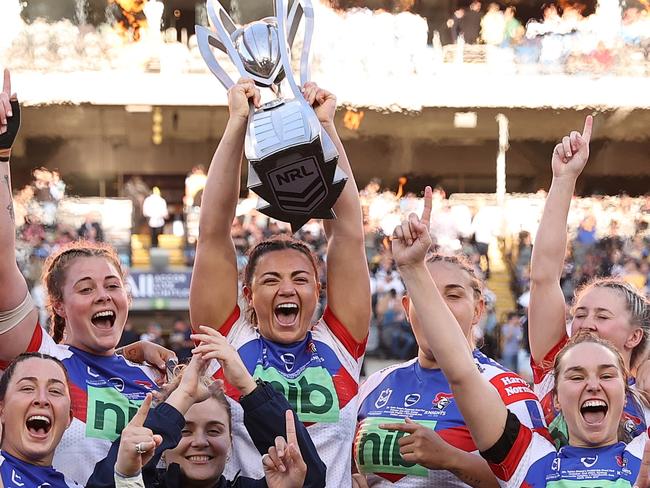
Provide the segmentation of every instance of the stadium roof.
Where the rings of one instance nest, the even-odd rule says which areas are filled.
[[[313,78],[336,94],[340,104],[353,107],[373,108],[382,111],[419,111],[427,107],[472,108],[510,107],[533,108],[635,108],[650,109],[650,90],[645,89],[649,81],[645,78],[607,76],[601,77],[554,75],[535,75],[490,73],[473,66],[459,67],[427,76],[413,75],[402,80],[353,79],[335,74],[315,74]],[[117,71],[101,72],[48,73],[22,71],[13,74],[15,88],[25,105],[62,104],[190,106],[223,106],[227,104],[226,92],[214,77],[208,74],[161,74]]]

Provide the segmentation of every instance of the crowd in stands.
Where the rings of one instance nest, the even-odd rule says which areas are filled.
[[[536,228],[539,222],[544,195],[512,195],[506,210],[507,230],[504,236],[499,224],[499,211],[482,195],[469,199],[457,194],[448,199],[442,187],[434,190],[434,209],[431,225],[437,248],[448,253],[461,252],[468,256],[478,276],[489,278],[488,245],[496,245],[498,236],[511,239],[512,291],[517,300],[517,309],[497,318],[494,293],[486,289],[487,310],[475,334],[488,355],[499,358],[514,370],[525,370],[527,366],[525,318],[529,292],[529,268]],[[562,285],[567,303],[571,301],[575,288],[596,276],[618,276],[650,294],[650,196],[635,198],[622,195],[576,198],[569,222],[570,239]],[[360,193],[364,215],[367,254],[372,288],[373,317],[368,348],[368,354],[383,358],[404,359],[414,356],[416,344],[401,303],[404,287],[390,254],[388,237],[404,215],[421,211],[422,200],[414,194],[381,189],[379,181],[371,181]],[[20,267],[42,312],[41,324],[48,322],[40,279],[44,259],[61,246],[79,237],[99,241],[103,240],[102,227],[94,215],[87,216],[79,228],[57,221],[57,204],[65,195],[65,184],[56,172],[42,168],[34,171],[34,181],[15,194],[15,207],[18,237],[17,254]],[[291,232],[286,224],[273,221],[254,211],[255,196],[240,201],[238,217],[233,221],[232,232],[240,272],[246,266],[248,250],[258,242],[272,235]],[[169,332],[152,322],[142,334],[127,330],[123,343],[146,339],[174,349],[179,356],[186,356],[189,338],[189,326],[179,317]],[[323,291],[319,313],[325,308],[325,237],[320,223],[310,222],[299,231],[300,238],[309,244],[318,257]],[[186,197],[187,216],[193,215],[200,200],[201,189],[190,184],[191,203]],[[196,167],[188,177],[189,183],[204,173]]]
[[[528,19],[519,15],[514,5],[503,7],[498,3],[475,0],[466,7],[459,7],[451,13],[446,25],[437,26],[435,32],[427,32],[435,27],[421,16],[413,4],[390,10],[361,8],[334,10],[324,3],[317,2],[318,25],[313,42],[313,71],[327,75],[335,66],[335,71],[352,69],[370,77],[403,76],[432,72],[436,61],[485,62],[503,67],[537,65],[543,73],[612,72],[646,75],[650,48],[650,8],[630,3],[623,11],[617,2],[602,2],[596,11],[588,15],[584,4],[546,3],[536,18]],[[142,35],[142,41],[134,42],[106,23],[99,26],[79,25],[67,19],[51,24],[39,19],[27,24],[18,19],[23,28],[16,35],[5,55],[9,64],[19,69],[72,72],[90,70],[150,70],[173,73],[207,73],[194,35],[168,27],[160,36],[159,59],[152,63],[151,37]],[[361,38],[374,38],[375,49],[350,49]],[[465,46],[465,50],[442,49],[446,41]],[[217,58],[227,62],[227,57],[217,51]],[[376,32],[382,32],[383,36],[377,39]],[[208,17],[199,11],[198,17]],[[427,49],[427,39],[433,49]],[[364,7],[358,1],[355,7]]]

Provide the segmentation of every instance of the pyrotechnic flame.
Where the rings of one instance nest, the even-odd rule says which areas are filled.
[[[114,27],[122,36],[129,36],[135,41],[139,40],[141,36],[140,30],[147,26],[146,18],[144,15],[143,10],[146,0],[108,0],[109,4],[115,4],[119,8],[122,18],[118,19]]]
[[[363,111],[357,111],[347,110],[343,120],[344,125],[347,129],[352,130],[358,130],[363,119],[365,114]]]

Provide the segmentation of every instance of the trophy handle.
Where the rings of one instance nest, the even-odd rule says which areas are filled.
[[[288,31],[287,38],[289,48],[292,47],[301,20],[304,14],[305,20],[305,30],[303,44],[300,59],[300,81],[302,86],[310,80],[310,51],[314,28],[314,15],[311,0],[293,0],[287,16]],[[278,7],[276,2],[275,11],[278,18]]]
[[[311,0],[302,0],[302,2],[296,0],[297,5],[299,3],[305,18],[305,29],[304,38],[300,61],[300,75],[301,85],[303,85],[310,81],[310,64],[311,60],[310,55],[311,44],[313,36],[314,26],[314,12]],[[295,31],[293,35],[295,36]]]
[[[247,72],[235,47],[232,40],[232,34],[237,31],[237,27],[221,4],[216,0],[208,0],[207,3],[208,16],[217,34],[219,45],[210,44],[216,47],[227,53],[242,77],[251,77],[256,79],[256,76],[252,76]],[[211,71],[221,80],[217,74],[210,67]]]
[[[280,56],[286,78],[295,97],[299,99],[304,100],[294,78],[291,65],[290,52],[290,46],[294,39],[297,28],[302,16],[305,15],[305,37],[301,57],[301,83],[303,84],[309,81],[309,52],[313,30],[313,9],[310,0],[294,0],[291,10],[288,14],[286,7],[286,0],[275,0],[275,8],[278,25],[278,30],[279,42],[281,46],[287,46],[287,49],[280,49]],[[287,23],[289,23],[290,30],[289,35],[287,32]]]
[[[208,45],[212,46],[226,52],[225,46],[217,38],[213,36],[211,31],[202,26],[196,25],[195,30],[197,37],[199,50],[205,62],[210,70],[228,91],[231,87],[235,84],[233,80],[219,64],[213,54]]]

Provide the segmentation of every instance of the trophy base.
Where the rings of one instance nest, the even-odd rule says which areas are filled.
[[[260,160],[249,160],[249,171],[248,188],[256,193],[261,198],[257,210],[272,218],[290,223],[293,232],[297,231],[311,218],[328,219],[336,218],[332,208],[343,189],[347,180],[347,175],[337,166],[338,155],[328,161],[324,161],[321,137],[317,136],[312,142],[291,147]]]

